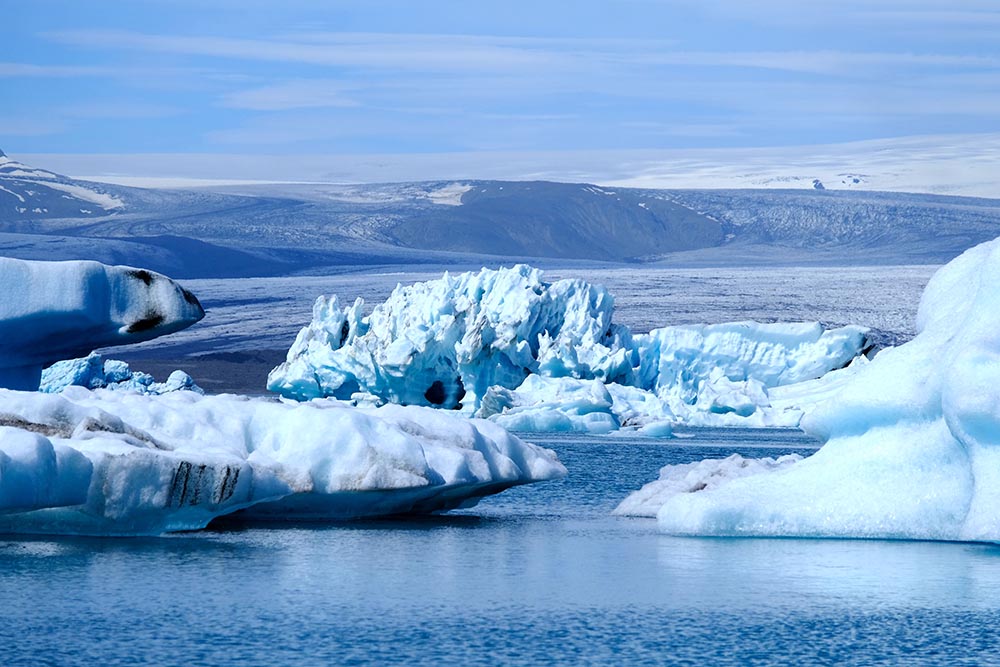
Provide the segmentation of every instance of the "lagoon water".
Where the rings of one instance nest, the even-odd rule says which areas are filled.
[[[513,489],[472,509],[439,517],[261,528],[230,522],[204,532],[148,539],[0,538],[0,665],[257,665],[406,664],[410,665],[651,664],[981,664],[1000,660],[1000,546],[911,542],[678,538],[658,534],[653,520],[611,517],[609,512],[630,491],[655,478],[661,465],[729,455],[772,456],[789,452],[810,453],[818,444],[795,432],[694,430],[674,441],[616,437],[542,436],[529,438],[556,449],[572,473],[566,480]]]

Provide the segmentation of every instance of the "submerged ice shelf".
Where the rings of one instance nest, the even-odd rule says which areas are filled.
[[[460,274],[398,288],[366,317],[361,299],[343,308],[336,296],[316,300],[312,322],[299,333],[284,362],[269,375],[268,388],[290,398],[303,399],[325,396],[370,403],[387,402],[457,408],[519,430],[607,432],[624,426],[663,435],[673,423],[720,426],[797,426],[809,398],[816,389],[800,392],[789,389],[861,360],[869,347],[868,330],[854,325],[828,330],[817,323],[764,324],[753,322],[665,327],[641,335],[613,322],[614,298],[605,288],[576,279],[545,283],[539,270],[521,264],[511,268]]]
[[[732,474],[723,463],[702,462],[717,471],[715,483],[698,488],[670,483],[686,475],[685,470],[664,468],[660,479],[624,501],[619,510],[624,513],[656,514],[660,527],[668,533],[695,535],[752,535],[1000,541],[1000,292],[1000,239],[972,248],[937,272],[926,288],[917,316],[918,335],[911,342],[880,352],[872,362],[846,378],[802,420],[802,429],[827,441],[812,457],[786,465],[752,464],[752,475]]]

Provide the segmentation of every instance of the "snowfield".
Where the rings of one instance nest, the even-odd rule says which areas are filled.
[[[645,498],[655,496],[660,529],[673,534],[704,535],[751,535],[1000,541],[1000,526],[995,509],[1000,505],[1000,358],[1000,290],[1000,244],[999,240],[976,246],[940,270],[927,285],[917,316],[918,335],[911,342],[882,351],[802,420],[802,429],[827,441],[816,454],[788,466],[753,465],[748,476],[728,474],[720,463],[718,480],[710,486],[685,488],[660,481],[625,501],[619,510],[629,513],[641,505],[643,514],[654,510]],[[673,480],[685,471],[664,469],[660,480]]]

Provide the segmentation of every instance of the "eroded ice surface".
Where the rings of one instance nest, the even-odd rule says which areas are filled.
[[[828,441],[817,453],[799,463],[750,477],[734,478],[697,492],[679,491],[664,498],[657,514],[661,529],[675,534],[766,535],[1000,541],[1000,287],[1000,244],[999,240],[976,246],[938,271],[926,288],[917,316],[918,335],[905,345],[887,349],[843,381],[842,387],[803,419],[803,429]]]
[[[668,327],[637,335],[612,321],[614,299],[605,289],[577,279],[544,283],[538,270],[520,264],[512,268],[460,274],[397,289],[367,317],[362,317],[362,300],[343,308],[336,297],[317,299],[311,323],[299,333],[284,363],[272,371],[267,388],[298,400],[320,396],[461,408],[519,430],[604,432],[625,426],[664,433],[670,422],[725,426],[796,426],[805,408],[793,399],[805,393],[785,392],[781,406],[771,404],[769,390],[818,378],[857,359],[867,346],[866,328],[850,326],[827,330],[817,323],[767,324],[752,322]]]
[[[205,313],[195,296],[167,277],[146,270],[106,265],[90,261],[44,262],[0,258],[0,283],[5,288],[0,296],[0,387],[33,390],[39,387],[42,367],[59,360],[80,357],[99,347],[144,341],[185,328],[201,319]]]
[[[474,504],[481,497],[518,484],[561,477],[566,472],[553,453],[521,441],[494,424],[419,407],[349,408],[329,399],[300,404],[227,395],[207,397],[187,390],[156,396],[127,392],[69,387],[57,394],[0,390],[0,532],[145,534],[201,528],[216,516],[247,508],[253,516],[275,519],[341,519],[397,513],[438,511]]]
[[[463,404],[475,406],[490,386],[516,387],[531,373],[612,380],[629,371],[627,330],[612,325],[613,299],[606,290],[579,280],[565,280],[550,284],[541,281],[541,271],[521,264],[513,268],[461,274],[398,288],[367,317],[361,317],[362,300],[342,309],[337,297],[317,299],[311,323],[298,334],[285,362],[269,374],[268,389],[296,399],[330,396],[347,399],[360,390],[392,402],[453,408]]]

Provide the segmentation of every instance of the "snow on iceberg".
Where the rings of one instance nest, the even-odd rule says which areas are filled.
[[[57,361],[86,355],[98,347],[139,342],[182,329],[202,319],[204,312],[196,297],[169,278],[149,271],[88,261],[44,262],[0,258],[0,283],[6,288],[0,298],[0,387],[33,390],[39,387],[42,367]]]
[[[479,498],[519,484],[561,477],[566,471],[552,452],[527,444],[493,424],[417,407],[351,408],[330,400],[298,404],[233,396],[206,396],[184,391],[157,396],[69,386],[58,395],[0,390],[0,531],[26,533],[145,534],[202,528],[215,516],[246,509],[248,518],[329,520],[398,513],[440,511],[474,504]]]
[[[741,323],[668,327],[638,336],[612,322],[613,298],[605,289],[577,279],[543,283],[540,271],[520,264],[512,268],[461,274],[397,289],[367,317],[361,317],[362,301],[343,308],[336,297],[317,299],[311,323],[299,333],[284,363],[269,374],[268,389],[298,400],[327,396],[466,409],[514,429],[602,432],[624,426],[664,432],[672,420],[700,425],[796,426],[804,411],[787,392],[780,408],[771,406],[770,389],[811,380],[846,365],[868,349],[867,329],[852,326],[829,330],[816,323],[777,324]]]
[[[728,481],[698,492],[675,494],[665,499],[657,513],[660,528],[670,533],[704,535],[752,535],[1000,541],[1000,260],[1000,238],[967,251],[934,274],[925,291],[917,314],[917,336],[910,342],[883,351],[844,381],[841,389],[803,418],[803,429],[827,441],[819,451],[800,462],[766,473]]]
[[[698,462],[663,466],[659,479],[649,483],[623,500],[613,513],[618,515],[631,516],[654,517],[667,500],[677,495],[694,493],[716,488],[734,479],[748,477],[778,470],[802,460],[801,456],[793,454],[781,456],[777,458],[747,459],[735,453],[724,459],[709,459]]]
[[[173,371],[164,382],[156,382],[152,375],[139,371],[133,371],[125,361],[107,359],[95,352],[84,358],[59,361],[43,370],[39,390],[46,393],[58,393],[68,386],[82,386],[90,389],[103,388],[134,391],[146,394],[160,394],[173,391],[188,390],[203,394],[204,392],[187,373],[179,370]]]

